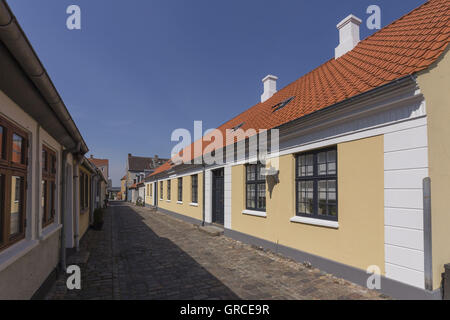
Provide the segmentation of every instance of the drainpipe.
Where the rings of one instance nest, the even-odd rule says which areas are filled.
[[[433,281],[432,258],[432,229],[431,206],[431,178],[427,177],[423,179],[423,223],[424,245],[424,267],[425,285],[425,289],[431,291],[433,290]]]

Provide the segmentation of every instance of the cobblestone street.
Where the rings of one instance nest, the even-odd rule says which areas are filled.
[[[290,260],[222,236],[214,237],[203,232],[194,226],[150,209],[132,206],[125,203],[112,203],[105,215],[105,223],[102,231],[90,230],[82,241],[80,251],[75,257],[82,258],[75,262],[81,267],[82,277],[82,289],[70,291],[66,289],[66,275],[61,275],[46,299],[222,299],[378,299],[383,298],[379,294],[323,273],[316,269],[311,269]]]

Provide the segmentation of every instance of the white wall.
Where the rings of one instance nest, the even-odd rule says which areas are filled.
[[[416,121],[416,126],[407,129],[389,133],[384,135],[385,169],[385,268],[387,277],[419,287],[424,289],[424,262],[423,207],[423,195],[422,182],[424,178],[428,176],[428,159],[427,128],[426,121]]]

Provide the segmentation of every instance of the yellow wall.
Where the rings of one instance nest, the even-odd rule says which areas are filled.
[[[81,166],[80,167],[80,173],[83,172],[87,174],[88,176],[88,185],[89,195],[88,204],[88,208],[83,211],[82,212],[81,207],[80,205],[79,220],[79,231],[78,229],[79,235],[80,240],[89,228],[89,220],[91,201],[91,189],[90,191],[91,185],[91,175],[88,170],[87,170]],[[79,190],[76,191],[79,192]]]
[[[164,181],[163,192],[163,200],[160,200],[160,193],[158,188],[158,207],[187,216],[194,218],[198,220],[202,220],[203,216],[202,208],[203,198],[202,190],[203,188],[203,174],[199,172],[198,177],[198,206],[191,206],[191,176],[187,176],[183,177],[183,199],[182,204],[177,204],[178,187],[178,183],[177,178],[171,180],[171,201],[167,203],[167,181]],[[159,182],[157,186],[159,189]]]
[[[245,208],[245,165],[232,167],[232,229],[250,235],[359,268],[365,270],[372,265],[378,265],[384,275],[384,141],[382,136],[344,143],[338,145],[338,203],[339,229],[334,229],[290,222],[291,218],[295,216],[295,158],[293,154],[280,157],[280,183],[274,187],[272,197],[267,191],[267,218],[249,216],[241,213]]]
[[[426,72],[418,76],[418,82],[421,90],[425,97],[428,120],[429,167],[429,172],[431,180],[431,199],[432,207],[431,211],[432,221],[432,247],[433,275],[433,285],[434,289],[440,288],[441,275],[444,270],[444,264],[450,263],[450,211],[448,201],[450,193],[450,95],[449,87],[450,81],[450,56],[448,48],[441,58]]]

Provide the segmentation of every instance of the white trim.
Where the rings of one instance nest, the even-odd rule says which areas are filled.
[[[4,270],[9,266],[25,255],[39,245],[39,240],[22,240],[0,253],[0,272]]]
[[[177,201],[177,205],[178,204],[182,205],[184,203],[181,201]]]
[[[207,169],[206,171],[205,169],[205,195],[204,193],[205,198],[204,203],[205,201],[205,209],[204,207],[205,213],[205,222],[210,223],[212,222],[212,175],[211,170]]]
[[[295,216],[290,219],[290,222],[297,223],[319,226],[337,229],[339,228],[339,224],[337,221],[333,221],[318,219],[305,217]]]
[[[425,288],[424,261],[423,202],[423,192],[422,187],[423,179],[429,175],[427,121],[425,117],[423,123],[417,126],[389,132],[384,134],[384,186],[385,244],[385,263],[386,277],[395,280],[400,281],[421,288]],[[413,124],[417,121],[409,121]]]
[[[63,225],[54,223],[44,228],[41,234],[40,239],[41,241],[45,241],[62,228],[62,226]]]
[[[200,205],[197,203],[190,203],[189,205],[194,207],[198,207]]]
[[[232,167],[227,165],[224,169],[224,227],[228,229],[232,228],[231,224],[232,216],[232,209],[231,211],[232,205]]]
[[[170,200],[166,200],[167,203],[170,203],[172,201]]]
[[[267,217],[267,213],[266,212],[250,210],[244,210],[243,209],[242,214],[247,215],[255,216],[259,217],[263,217],[265,218]]]

